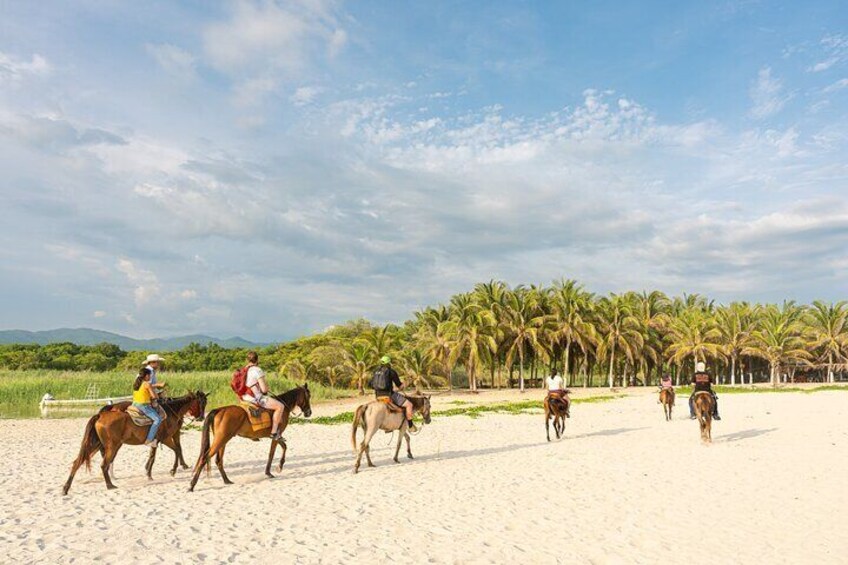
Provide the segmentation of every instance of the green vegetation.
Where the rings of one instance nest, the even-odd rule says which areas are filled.
[[[0,418],[15,417],[34,417],[39,415],[39,403],[44,394],[48,392],[58,399],[85,398],[90,385],[95,385],[97,397],[117,397],[131,395],[132,372],[100,372],[18,371],[0,371]],[[210,407],[233,403],[236,398],[229,385],[231,373],[218,372],[163,373],[162,378],[168,384],[171,395],[178,396],[190,390],[202,390],[210,394]],[[335,399],[355,395],[352,390],[331,388],[319,383],[310,383],[311,397],[315,400]],[[301,384],[272,373],[269,377],[269,385],[273,391],[283,392]]]

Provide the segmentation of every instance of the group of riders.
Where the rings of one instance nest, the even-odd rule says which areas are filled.
[[[718,410],[717,396],[712,387],[713,379],[706,371],[706,364],[698,361],[692,380],[693,390],[689,398],[690,419],[696,419],[694,404],[694,398],[697,393],[704,392],[711,394],[713,401],[713,410],[712,419],[721,420]],[[564,386],[563,378],[552,368],[551,374],[546,380],[546,386],[549,402],[559,403],[563,406],[566,417],[570,417],[570,404],[569,391]],[[675,394],[671,375],[664,374],[659,385],[659,390],[669,390],[673,399]]]
[[[164,359],[156,354],[150,354],[146,359],[133,384],[132,404],[152,421],[145,444],[153,447],[157,446],[156,433],[167,416],[158,405],[158,400],[166,384],[158,380],[157,373]],[[285,405],[271,395],[264,370],[258,364],[259,358],[256,352],[252,351],[247,354],[245,392],[240,399],[245,402],[270,411],[272,415],[271,439],[280,440],[280,426]],[[370,383],[377,399],[394,405],[404,411],[410,432],[417,432],[413,419],[413,405],[402,392],[405,386],[398,374],[391,366],[391,358],[387,354],[380,359],[380,364],[374,373]],[[695,419],[694,396],[699,392],[707,392],[712,395],[714,408],[713,419],[719,420],[717,397],[712,389],[713,379],[707,372],[704,362],[698,362],[692,379],[693,391],[689,399],[690,418]],[[546,387],[550,402],[560,403],[566,417],[570,417],[570,391],[565,388],[563,379],[554,369],[546,380]],[[674,386],[670,375],[664,374],[658,387],[662,390],[669,390],[674,396]]]

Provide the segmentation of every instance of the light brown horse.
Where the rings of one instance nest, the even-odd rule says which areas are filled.
[[[203,468],[208,467],[210,458],[214,455],[217,467],[225,484],[234,484],[229,479],[224,469],[224,452],[227,444],[235,435],[255,440],[271,436],[271,427],[254,431],[245,409],[238,405],[228,405],[209,412],[203,427],[200,454],[192,476],[189,492],[193,491]],[[274,395],[275,399],[285,404],[279,430],[281,434],[286,428],[292,411],[296,407],[301,409],[305,417],[311,417],[310,393],[307,383],[280,395]],[[273,478],[270,470],[278,441],[272,441],[265,470],[266,476]],[[279,440],[282,451],[278,471],[283,469],[287,447],[284,439]],[[210,431],[214,432],[214,439],[210,440]]]
[[[400,431],[394,456],[394,462],[399,463],[398,457],[402,441],[406,440],[408,459],[414,459],[411,451],[407,420],[403,410],[394,411],[382,401],[374,400],[357,408],[355,412],[352,427],[351,438],[352,448],[357,455],[355,465],[354,472],[358,473],[363,452],[366,456],[368,467],[375,467],[370,457],[370,442],[378,430],[382,430],[386,432]],[[406,398],[412,403],[414,412],[420,412],[426,425],[431,423],[429,396],[407,396]],[[357,447],[357,432],[360,427],[363,429],[364,435],[363,441]]]
[[[675,401],[675,394],[673,390],[669,388],[663,388],[659,393],[659,401],[663,406],[666,421],[672,421],[672,411]]]
[[[714,400],[711,393],[707,391],[700,391],[695,393],[693,401],[694,405],[695,413],[700,425],[701,438],[704,443],[711,443],[711,429],[712,415],[715,409]]]
[[[109,475],[109,470],[120,448],[124,445],[141,445],[145,443],[149,426],[136,426],[126,411],[114,410],[105,410],[91,417],[86,426],[79,454],[74,462],[69,476],[63,488],[63,494],[67,495],[79,466],[85,464],[90,471],[91,456],[99,450],[103,459],[101,467],[108,490],[116,488]],[[199,390],[185,396],[168,400],[161,403],[169,416],[162,423],[157,433],[157,438],[171,438],[187,413],[199,419],[204,417],[207,395]],[[147,469],[149,478],[153,462],[149,459]]]
[[[549,394],[545,397],[544,402],[545,421],[547,440],[550,441],[550,424],[552,418],[556,438],[561,439],[565,426],[565,420],[568,414],[571,402],[566,393],[562,396]]]
[[[174,452],[175,456],[174,462],[170,472],[171,476],[175,476],[178,466],[180,466],[184,469],[190,468],[184,459],[181,444],[181,431],[183,422],[181,420],[178,425],[173,427],[174,431],[173,435],[161,438],[160,444],[168,447]],[[131,400],[105,406],[100,409],[101,413],[107,411],[124,411],[132,404]],[[152,470],[158,448],[151,448],[148,460],[145,465],[148,478],[152,480]],[[165,408],[168,404],[169,398],[160,396],[160,402]],[[173,415],[166,412],[169,418]]]

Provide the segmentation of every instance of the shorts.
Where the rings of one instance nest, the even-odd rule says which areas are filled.
[[[263,395],[258,399],[252,396],[246,395],[241,399],[245,402],[256,405],[263,408],[268,409],[267,405],[268,395]]]
[[[393,392],[390,394],[390,398],[393,403],[399,407],[402,407],[405,402],[407,402],[407,398],[402,394],[398,392]]]

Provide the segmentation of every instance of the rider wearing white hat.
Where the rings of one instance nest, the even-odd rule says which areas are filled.
[[[164,382],[160,383],[157,379],[157,374],[161,363],[166,360],[157,354],[148,354],[143,365],[151,370],[151,377],[149,381],[150,385],[156,388],[162,388],[166,385]]]

